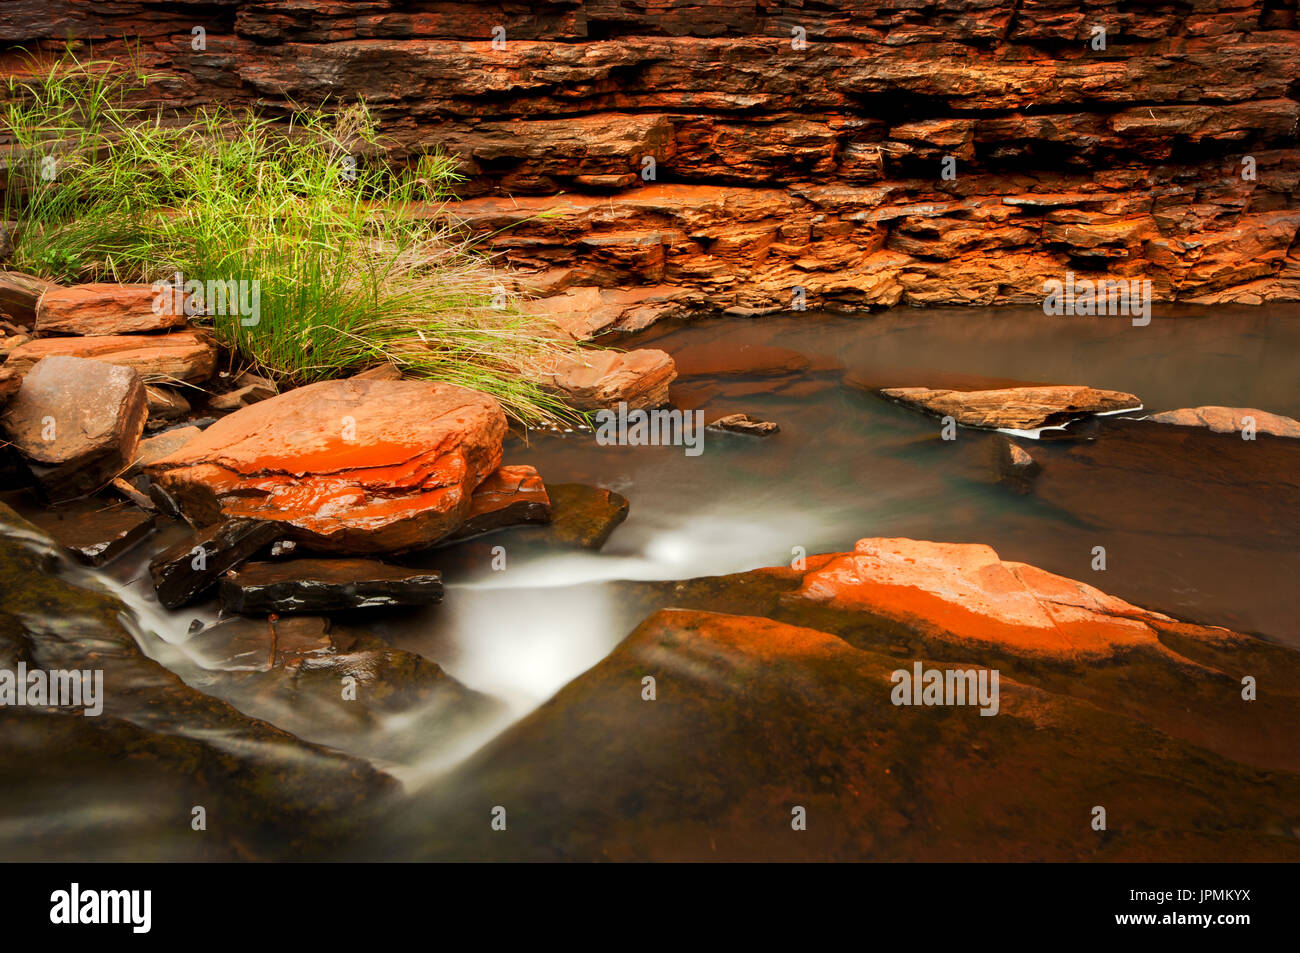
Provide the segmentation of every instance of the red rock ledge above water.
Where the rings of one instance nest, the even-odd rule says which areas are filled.
[[[419,381],[352,380],[319,382],[273,397],[224,417],[178,451],[146,467],[149,473],[198,523],[209,524],[228,518],[276,519],[291,527],[287,535],[320,551],[356,553],[396,552],[430,545],[458,528],[468,516],[472,491],[499,466],[507,424],[503,411],[492,397],[452,385]]]

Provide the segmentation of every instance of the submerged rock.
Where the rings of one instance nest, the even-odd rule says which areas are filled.
[[[98,499],[78,500],[52,509],[34,508],[28,512],[28,519],[68,550],[79,560],[93,566],[105,564],[149,537],[155,528],[156,516],[137,506]]]
[[[960,424],[974,428],[1027,430],[1058,426],[1088,415],[1140,408],[1142,403],[1135,395],[1083,386],[1043,386],[967,391],[910,387],[881,389],[880,393],[888,399],[937,416],[951,416]]]
[[[10,821],[4,836],[4,856],[14,860],[215,860],[300,858],[328,853],[357,831],[359,810],[397,792],[395,782],[366,763],[302,741],[189,686],[142,652],[130,627],[130,611],[116,598],[61,579],[53,542],[0,505],[0,586],[6,594],[0,609],[0,670],[87,672],[80,704],[9,706],[0,711],[0,813]],[[203,808],[207,828],[199,834],[193,827],[196,805]]]
[[[779,432],[780,428],[775,422],[762,420],[743,413],[736,413],[719,418],[707,425],[706,429],[712,431],[738,434],[747,436],[766,437]]]
[[[221,578],[220,595],[225,610],[242,614],[327,612],[361,608],[436,604],[441,601],[443,590],[440,575],[436,572],[409,570],[366,559],[293,559],[274,562],[249,563],[227,573]]]
[[[174,297],[170,294],[160,295],[151,285],[95,283],[48,289],[41,297],[36,307],[35,330],[44,334],[65,334],[87,336],[115,335],[166,330],[184,326],[186,322],[184,311],[175,307]]]
[[[26,457],[43,492],[52,500],[65,500],[97,489],[124,470],[132,461],[148,413],[144,388],[137,373],[130,368],[71,357],[53,357],[42,360],[26,376],[18,393],[10,402],[3,419],[4,430],[17,449]]]
[[[1041,471],[1041,467],[1025,449],[1004,435],[998,434],[990,445],[993,458],[993,468],[998,481],[1023,494],[1031,492],[1033,479]]]
[[[1216,433],[1237,433],[1246,430],[1282,437],[1300,438],[1300,422],[1292,418],[1250,408],[1233,408],[1217,406],[1203,406],[1163,412],[1151,415],[1149,419],[1161,423],[1194,427],[1205,427]]]
[[[461,387],[423,381],[349,380],[318,382],[271,398],[222,418],[175,453],[149,466],[146,471],[201,525],[231,518],[269,520],[282,524],[283,535],[325,552],[373,554],[423,548],[454,532],[469,514],[473,490],[500,464],[506,421],[500,406],[493,398]]]
[[[659,860],[1284,860],[1300,858],[1294,828],[1300,769],[1291,729],[1300,710],[1300,653],[1228,631],[1179,622],[1034,567],[1001,560],[987,546],[867,539],[851,553],[807,557],[805,569],[772,569],[694,581],[624,584],[620,603],[654,612],[607,657],[485,748],[441,785],[436,798],[418,798],[403,819],[419,829],[420,856],[437,858]],[[949,686],[948,671],[961,673],[973,696],[898,694],[919,667]],[[481,821],[482,803],[506,806],[512,836],[500,838]],[[1242,697],[1245,674],[1271,687],[1254,701]],[[1106,809],[1106,831],[1092,828],[1097,805]]]
[[[432,661],[410,652],[393,648],[373,634],[335,625],[319,616],[296,616],[288,618],[229,618],[194,634],[181,645],[184,654],[203,670],[192,677],[207,690],[310,741],[373,757],[409,761],[435,756],[465,733],[502,714],[499,703],[464,686]]]
[[[1166,423],[1113,417],[1098,421],[1095,439],[1050,447],[1039,453],[1044,469],[1033,483],[1037,497],[1064,510],[1083,525],[1167,536],[1206,536],[1254,546],[1300,544],[1300,442],[1266,435],[1254,440],[1197,426],[1171,426]]]
[[[283,525],[272,520],[232,519],[209,527],[156,555],[150,562],[149,570],[160,603],[168,609],[177,609],[202,595],[215,585],[222,574],[234,568],[277,540],[283,533]]]

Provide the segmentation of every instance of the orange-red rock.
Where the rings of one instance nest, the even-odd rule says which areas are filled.
[[[22,375],[43,358],[50,356],[69,356],[90,359],[132,367],[148,382],[165,382],[178,380],[193,383],[202,382],[212,375],[216,362],[216,347],[210,336],[198,329],[182,329],[160,334],[139,335],[135,334],[88,337],[53,337],[34,340],[22,345],[11,352],[5,366]]]
[[[351,380],[319,382],[270,398],[223,418],[175,453],[149,466],[147,471],[198,521],[209,524],[224,518],[272,519],[286,524],[286,534],[317,550],[376,554],[428,546],[460,527],[469,511],[472,491],[500,464],[506,416],[493,398],[463,388],[428,381]]]
[[[150,285],[97,283],[53,288],[46,290],[37,303],[35,330],[44,334],[63,334],[93,336],[113,335],[164,330],[184,326],[186,319],[184,312],[175,307],[174,295],[160,294]]]

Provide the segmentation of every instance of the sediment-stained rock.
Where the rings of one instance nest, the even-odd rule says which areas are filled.
[[[1046,386],[990,390],[955,391],[916,387],[884,388],[879,393],[891,400],[937,416],[952,416],[959,424],[976,428],[1027,430],[1056,426],[1094,414],[1141,408],[1141,400],[1134,395],[1082,386]]]
[[[92,497],[50,509],[34,506],[27,511],[29,520],[70,552],[79,560],[93,566],[98,566],[108,562],[140,543],[153,532],[157,520],[153,514],[137,506]]]
[[[431,382],[350,379],[308,385],[244,408],[218,421],[177,452],[149,466],[146,470],[196,521],[206,524],[232,518],[276,521],[284,527],[284,535],[320,551],[363,554],[403,551],[431,545],[456,530],[469,514],[473,490],[500,464],[506,418],[493,398],[464,388]]]
[[[712,431],[758,437],[767,437],[779,432],[780,428],[775,422],[758,419],[746,414],[738,413],[724,416],[708,424],[706,429]]]

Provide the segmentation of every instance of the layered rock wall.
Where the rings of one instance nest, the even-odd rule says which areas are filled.
[[[220,100],[285,109],[291,104],[364,98],[376,111],[399,159],[440,147],[457,153],[467,176],[456,211],[545,296],[564,292],[591,331],[639,325],[672,311],[1041,302],[1044,280],[1103,275],[1150,280],[1156,300],[1261,302],[1300,299],[1300,156],[1300,43],[1295,0],[1201,0],[1079,4],[1065,0],[850,0],[841,3],[647,0],[539,0],[529,3],[273,0],[248,2],[9,0],[0,27],[9,70],[21,69],[17,48],[57,50],[70,35],[113,57],[131,50],[156,77],[153,93],[183,108]]]

